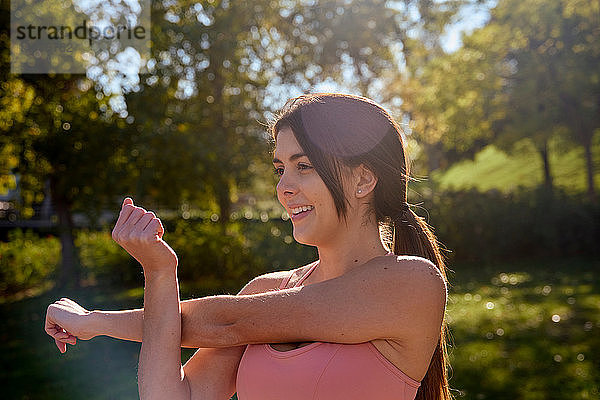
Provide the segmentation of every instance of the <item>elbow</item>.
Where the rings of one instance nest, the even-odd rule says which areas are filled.
[[[215,347],[221,348],[238,346],[246,344],[244,341],[240,331],[240,324],[235,322],[218,326],[213,333],[212,337],[212,341]]]
[[[201,347],[216,348],[231,347],[244,344],[241,326],[243,318],[240,318],[236,303],[231,301],[236,296],[211,296],[195,300],[192,307],[188,306],[182,308],[182,345],[185,347],[192,347],[197,348]]]
[[[242,342],[237,323],[213,323],[204,323],[201,327],[183,329],[181,343],[182,347],[189,348],[220,348],[236,346],[243,344]]]
[[[208,347],[214,347],[219,348],[232,347],[244,344],[243,327],[244,320],[236,309],[236,304],[231,304],[231,298],[234,296],[220,296],[213,299],[215,307],[210,314],[204,326],[205,330],[206,338],[209,343]]]

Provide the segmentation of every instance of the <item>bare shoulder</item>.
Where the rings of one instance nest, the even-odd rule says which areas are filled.
[[[446,287],[446,280],[437,266],[430,260],[423,257],[415,256],[398,256],[390,257],[384,257],[383,263],[384,262],[395,268],[397,268],[410,276],[415,278],[431,280],[433,282],[443,283]]]
[[[365,265],[364,273],[376,277],[372,279],[383,280],[388,282],[403,283],[409,285],[419,292],[429,295],[440,294],[429,299],[437,298],[445,303],[447,295],[447,283],[444,276],[436,265],[431,261],[423,257],[415,256],[384,256],[374,258]]]
[[[238,294],[239,295],[246,295],[262,293],[278,290],[283,281],[288,280],[293,282],[295,278],[297,278],[303,274],[310,265],[311,264],[296,268],[296,269],[271,272],[260,275],[254,278],[246,284]]]

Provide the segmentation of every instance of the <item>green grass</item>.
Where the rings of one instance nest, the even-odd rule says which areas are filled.
[[[597,399],[600,395],[600,321],[600,281],[598,274],[600,263],[581,260],[554,260],[545,262],[490,266],[483,268],[456,267],[455,282],[449,301],[448,318],[454,342],[452,353],[453,377],[450,384],[466,399]]]
[[[476,155],[474,160],[467,160],[456,163],[444,171],[434,171],[429,179],[439,184],[441,189],[449,189],[476,188],[481,191],[496,189],[506,192],[512,191],[519,186],[524,186],[530,188],[535,187],[543,183],[543,167],[541,158],[529,140],[523,140],[515,145],[514,149],[510,152],[506,153],[491,145],[487,146]],[[585,170],[585,160],[582,147],[567,147],[562,143],[555,140],[549,144],[550,166],[555,186],[563,188],[576,192],[583,192],[587,190]],[[595,180],[596,190],[600,189],[600,135],[596,135],[593,150],[593,155],[595,162]]]
[[[528,262],[485,266],[453,265],[452,285],[448,308],[448,318],[454,343],[451,352],[453,370],[451,384],[460,399],[593,399],[600,396],[600,299],[600,263],[577,259]],[[0,383],[4,399],[137,399],[137,364],[140,345],[106,338],[96,338],[89,342],[81,342],[63,355],[58,352],[53,342],[43,331],[43,317],[48,304],[60,297],[70,297],[90,308],[114,309],[139,307],[142,303],[140,289],[113,291],[102,288],[89,288],[74,292],[48,292],[37,296],[0,304],[0,316],[3,320]],[[181,358],[186,359],[193,353],[187,349]]]

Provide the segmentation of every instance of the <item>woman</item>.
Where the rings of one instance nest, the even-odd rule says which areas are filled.
[[[290,100],[270,127],[275,143],[273,162],[278,179],[277,197],[292,219],[294,238],[301,243],[318,247],[319,260],[297,269],[266,274],[253,279],[235,296],[214,296],[180,302],[176,274],[177,256],[162,239],[163,229],[158,219],[126,198],[112,237],[143,265],[146,282],[143,309],[110,312],[86,310],[65,298],[48,307],[46,329],[62,352],[78,338],[85,340],[100,335],[142,342],[139,371],[140,398],[227,399],[237,391],[240,400],[297,399],[449,399],[444,320],[446,289],[445,267],[437,243],[426,223],[410,210],[406,201],[409,175],[400,129],[387,112],[375,103],[362,97],[336,94],[314,94]],[[200,348],[182,368],[180,360],[180,346]]]

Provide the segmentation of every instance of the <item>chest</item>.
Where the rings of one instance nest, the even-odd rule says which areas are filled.
[[[390,363],[400,370],[405,370],[409,365],[413,364],[413,360],[408,359],[406,350],[393,340],[383,339],[375,339],[370,342],[380,354]],[[306,276],[307,272],[309,268],[303,267],[293,271],[285,287],[286,288],[294,287],[300,284],[307,285],[318,282],[312,281],[313,275]],[[276,351],[283,353],[307,346],[315,342],[295,342],[291,343],[273,343],[269,344],[270,348]]]
[[[379,353],[372,343],[348,344],[314,342],[297,344],[275,344],[279,349],[296,347],[286,351],[279,351],[270,345],[260,344],[247,346],[238,369],[237,384],[238,396],[240,400],[272,400],[285,398],[289,400],[302,399],[324,400],[334,398],[343,398],[347,400],[355,400],[367,398],[381,400],[397,400],[414,399],[419,383],[405,375]]]
[[[393,364],[398,369],[402,370],[405,365],[406,361],[400,346],[392,340],[382,339],[376,339],[371,342],[383,357]],[[268,345],[274,350],[282,353],[304,347],[315,342],[295,342],[291,343],[273,343]]]

